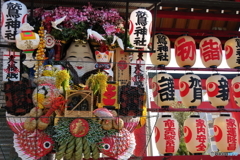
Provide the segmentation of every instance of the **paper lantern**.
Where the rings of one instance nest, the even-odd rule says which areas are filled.
[[[133,11],[130,16],[130,20],[129,33],[130,43],[136,48],[147,48],[148,44],[149,44],[150,40],[152,25],[152,16],[151,12],[145,9],[140,8]]]
[[[150,53],[150,58],[153,65],[162,66],[167,66],[169,63],[171,59],[171,49],[170,42],[169,38],[165,35],[161,34],[158,34],[154,36],[154,50],[157,52],[153,53]]]
[[[181,77],[179,81],[179,86],[180,94],[182,101],[183,105],[187,107],[194,108],[201,104],[202,100],[202,92],[201,81],[200,77],[192,73],[187,73]]]
[[[238,147],[239,146],[238,141],[238,124],[235,118],[232,117],[231,118],[229,114],[221,114],[220,116],[214,119],[214,124],[213,122],[214,128],[214,136],[217,148],[222,152],[234,152]]]
[[[155,132],[155,140],[157,148],[159,152],[160,153],[166,155],[170,155],[177,152],[177,151],[179,147],[179,126],[177,120],[171,117],[171,115],[162,115],[162,117],[157,120],[154,130]]]
[[[160,72],[152,78],[153,94],[154,100],[157,105],[163,107],[161,108],[166,108],[170,106],[174,103],[175,98],[174,81],[173,77],[171,75],[164,72]]]
[[[196,47],[194,39],[190,36],[188,36],[184,35],[176,39],[175,44],[174,42],[175,53],[176,61],[179,67],[191,67],[195,64],[196,58]]]
[[[184,138],[187,150],[192,153],[195,154],[200,154],[205,152],[207,148],[208,144],[207,131],[207,125],[205,120],[200,118],[200,116],[196,115],[191,115],[189,118],[184,121]]]
[[[236,76],[236,77],[232,79],[232,86],[231,87],[233,95],[234,100],[236,103],[236,105],[240,107],[240,75]]]
[[[203,39],[202,39],[199,45],[200,51],[201,60],[203,64],[206,68],[215,68],[219,66],[221,64],[222,60],[222,49],[221,42],[218,38],[214,37],[208,37]]]
[[[1,30],[1,34],[4,39],[9,42],[15,42],[15,37],[18,32],[19,34],[19,29],[23,23],[27,22],[27,8],[24,4],[19,1],[18,1],[13,0],[5,2],[2,6],[1,15],[2,15]]]
[[[227,65],[231,68],[240,68],[240,38],[232,38],[225,42],[224,48],[226,53],[225,55],[226,57]]]
[[[223,108],[228,104],[229,100],[229,92],[228,81],[226,77],[221,75],[217,73],[212,75],[206,80],[206,86],[209,102],[210,102],[212,106],[219,108]]]

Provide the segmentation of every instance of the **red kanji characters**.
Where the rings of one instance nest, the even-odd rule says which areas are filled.
[[[198,152],[199,151],[205,151],[206,147],[206,145],[204,143],[206,142],[207,138],[205,134],[206,133],[205,122],[203,119],[197,119],[196,121],[197,135],[196,139],[199,143],[200,144],[196,146]]]
[[[175,130],[174,120],[168,119],[165,122],[164,120],[165,126],[167,128],[164,128],[165,132],[164,130],[164,138],[166,141],[166,147],[165,151],[168,153],[173,153],[174,151],[175,145],[175,141],[174,141],[176,133]]]
[[[192,41],[185,41],[187,40],[183,37],[184,38],[179,39],[177,42],[178,45],[175,48],[176,52],[176,56],[177,56],[181,57],[181,61],[185,61],[187,59],[193,60],[195,59],[196,49],[195,43]]]
[[[103,95],[107,98],[103,98],[103,101],[104,105],[111,106],[115,104],[116,100],[117,99],[112,99],[115,95],[116,97],[116,86],[109,84],[108,85],[106,88],[106,91]]]
[[[202,47],[201,49],[202,53],[201,55],[206,62],[210,60],[220,60],[220,57],[222,53],[220,44],[212,39],[207,40],[209,41],[205,40],[207,41],[203,41]]]
[[[227,138],[228,146],[228,150],[234,150],[236,149],[237,139],[236,137],[237,135],[236,131],[237,133],[235,119],[226,119],[227,125]]]

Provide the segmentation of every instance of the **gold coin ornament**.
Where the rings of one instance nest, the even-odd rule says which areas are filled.
[[[74,120],[70,123],[70,131],[73,136],[78,137],[82,137],[86,135],[87,134],[89,130],[89,126],[88,122],[84,119],[79,118]]]

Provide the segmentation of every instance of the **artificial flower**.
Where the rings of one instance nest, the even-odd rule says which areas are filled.
[[[77,9],[73,7],[64,7],[60,6],[55,8],[52,10],[45,10],[42,8],[38,8],[34,9],[34,13],[35,23],[43,22],[43,24],[48,33],[54,36],[55,40],[62,40],[67,41],[72,39],[76,39],[87,40],[87,29],[91,29],[97,32],[103,36],[107,41],[108,45],[110,45],[114,35],[119,34],[124,34],[123,28],[117,27],[125,22],[116,9],[107,9],[103,7],[99,8],[94,8],[89,2],[88,5],[82,7],[82,9]],[[63,30],[61,31],[57,30],[51,26],[51,22],[61,18],[67,15],[63,22],[62,22],[57,26]]]

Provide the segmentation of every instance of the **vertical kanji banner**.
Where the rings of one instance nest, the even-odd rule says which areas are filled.
[[[10,81],[8,80],[15,81],[19,81],[20,79],[20,52],[16,52],[12,50],[8,49],[6,49],[2,48],[3,54],[3,81]]]

